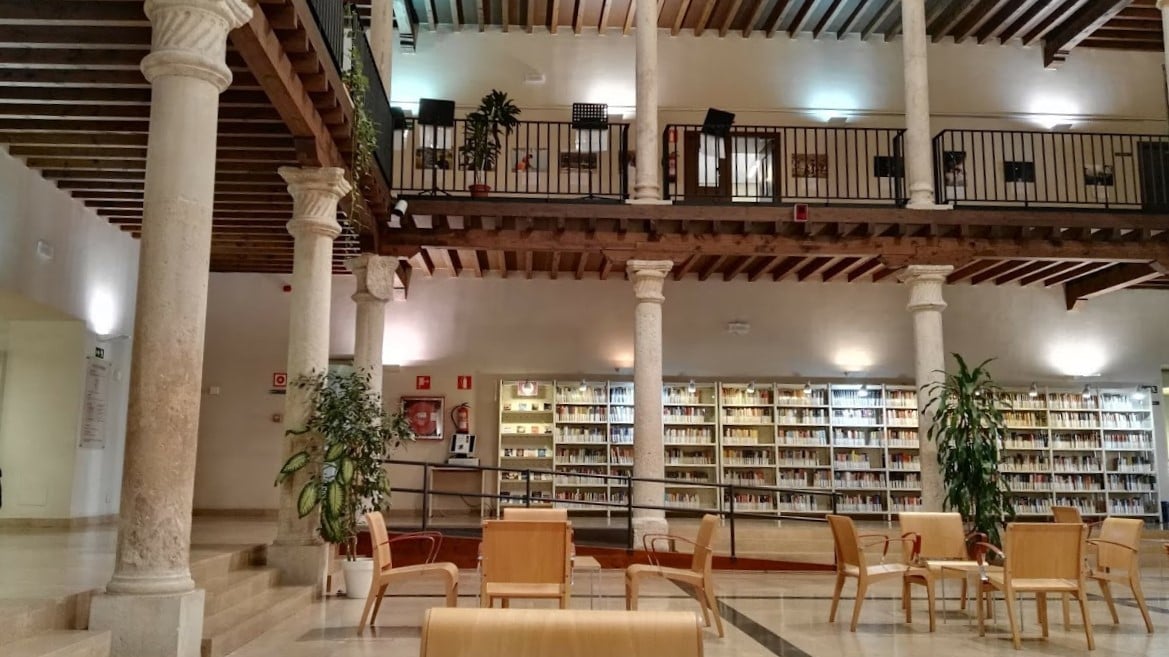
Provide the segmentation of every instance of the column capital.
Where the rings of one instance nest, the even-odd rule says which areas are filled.
[[[152,25],[152,51],[142,60],[141,70],[149,82],[163,76],[179,76],[192,77],[209,82],[221,92],[231,84],[232,74],[226,63],[226,40],[228,32],[248,22],[254,11],[245,0],[145,0],[144,11]]]
[[[306,235],[315,234],[334,239],[340,234],[341,228],[336,219],[337,204],[340,198],[349,192],[351,187],[345,176],[344,169],[336,167],[314,167],[310,168],[282,167],[277,171],[288,184],[288,190],[294,200],[293,219],[286,225],[289,232],[296,238]]]
[[[942,287],[946,282],[947,277],[955,268],[951,265],[909,265],[898,276],[900,281],[910,286],[910,299],[906,309],[912,312],[928,310],[941,311],[948,307],[942,296]]]
[[[1157,0],[1156,7],[1163,12],[1169,12],[1169,0]]]
[[[645,301],[661,303],[665,300],[662,291],[665,278],[673,268],[673,262],[669,260],[631,260],[626,263],[626,270],[634,285],[635,296],[640,301]]]
[[[394,288],[394,281],[398,264],[397,258],[364,253],[346,261],[346,267],[355,274],[356,284],[356,291],[352,298],[355,302],[376,301],[386,302],[393,298]]]

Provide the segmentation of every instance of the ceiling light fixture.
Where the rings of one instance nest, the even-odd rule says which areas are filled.
[[[756,390],[755,389],[755,383],[756,382],[752,381],[747,386],[746,390],[747,394],[751,395],[755,394]]]
[[[868,384],[861,384],[856,395],[861,398],[867,398],[869,394],[868,388]]]
[[[586,382],[582,380],[579,386],[578,390],[583,393],[587,391],[588,387]]]
[[[1089,386],[1085,385],[1082,392],[1082,398],[1087,399],[1091,398],[1091,391]]]
[[[811,396],[813,393],[812,383],[808,382],[804,387],[803,392],[805,396]]]
[[[688,393],[693,394],[697,392],[697,387],[695,382],[692,378],[687,385],[687,389]]]
[[[1146,394],[1144,390],[1140,385],[1135,390],[1131,396],[1131,399],[1137,401],[1142,401],[1146,398]]]
[[[1039,395],[1039,391],[1036,383],[1032,383],[1028,393],[1029,397],[1033,399],[1037,398]]]

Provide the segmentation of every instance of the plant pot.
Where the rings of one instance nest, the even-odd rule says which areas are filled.
[[[473,184],[469,186],[470,196],[473,198],[483,198],[488,197],[491,187],[485,184]]]
[[[362,557],[352,561],[348,560],[341,561],[345,582],[344,593],[347,598],[361,599],[367,597],[373,578],[373,558]]]

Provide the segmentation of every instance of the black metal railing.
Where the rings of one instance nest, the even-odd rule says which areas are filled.
[[[465,165],[460,153],[465,141],[465,120],[457,119],[454,127],[441,128],[413,123],[408,130],[393,134],[393,189],[398,193],[460,195],[469,195],[471,185],[487,185],[491,197],[530,197],[622,200],[628,196],[628,169],[631,164],[628,146],[628,125],[612,123],[603,131],[577,131],[569,122],[523,121],[509,133],[501,133],[501,148],[498,159],[489,171],[477,171]]]
[[[905,200],[903,153],[903,129],[869,128],[753,126],[734,126],[726,139],[704,136],[699,125],[668,125],[663,134],[662,175],[665,197],[674,201],[772,203],[810,202],[903,204]]]
[[[376,140],[373,152],[373,167],[379,172],[389,189],[392,178],[394,134],[389,98],[381,79],[372,50],[364,30],[358,30],[353,35],[356,53],[361,59],[362,69],[370,84],[362,101],[365,111],[372,121],[376,131]]]
[[[422,468],[422,488],[392,486],[392,492],[420,494],[422,498],[422,530],[428,529],[432,496],[468,498],[495,501],[493,510],[508,506],[552,505],[577,510],[607,511],[625,514],[626,549],[634,549],[633,510],[638,509],[659,510],[685,515],[700,516],[706,514],[714,514],[726,519],[730,530],[730,557],[737,558],[737,543],[736,524],[738,520],[799,520],[813,522],[824,522],[823,518],[813,514],[835,513],[840,492],[741,484],[686,481],[686,486],[714,491],[725,503],[725,508],[720,510],[717,503],[708,507],[670,504],[656,505],[634,504],[629,490],[633,482],[677,484],[679,479],[638,478],[626,475],[586,475],[618,484],[624,491],[617,501],[593,499],[558,498],[547,495],[537,487],[542,483],[553,481],[556,477],[573,476],[574,472],[528,468],[509,468],[480,465],[458,465],[385,458],[384,464]],[[515,481],[523,486],[521,495],[508,491],[471,493],[466,491],[438,490],[431,486],[431,469],[435,468],[460,469],[477,472],[509,473],[516,476]],[[808,498],[827,498],[828,505],[813,512],[785,512],[777,508],[768,510],[736,510],[736,501],[744,495],[771,496],[796,495]]]
[[[939,201],[961,205],[979,205],[1049,207],[1073,207],[1077,206],[1162,212],[1169,211],[1169,137],[1163,135],[981,130],[944,130],[933,139],[936,195]]]
[[[345,27],[344,4],[343,0],[308,0],[309,6],[316,20],[317,26],[324,40],[338,72],[343,71],[345,59]]]

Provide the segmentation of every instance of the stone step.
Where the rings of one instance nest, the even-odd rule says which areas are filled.
[[[0,646],[0,657],[108,657],[110,652],[110,631],[51,630],[12,642]]]
[[[315,588],[307,586],[273,588],[204,619],[204,628],[202,644],[202,657],[222,657],[260,636],[272,627],[294,615],[311,604]]]
[[[42,599],[38,600],[18,599],[0,601],[0,640],[13,641],[26,638],[51,630],[68,630],[85,626],[78,623],[80,599],[84,598],[84,607],[88,609],[88,594],[81,594],[58,599]]]
[[[277,586],[279,582],[279,573],[275,568],[261,567],[254,567],[245,569],[231,571],[226,575],[200,584],[206,593],[204,611],[204,618],[213,616],[221,611],[226,610]]]
[[[206,551],[202,550],[194,551],[191,556],[191,573],[192,577],[200,588],[206,588],[205,583],[224,577],[232,571],[249,568],[255,565],[262,565],[266,563],[266,546],[248,546],[227,551]]]

